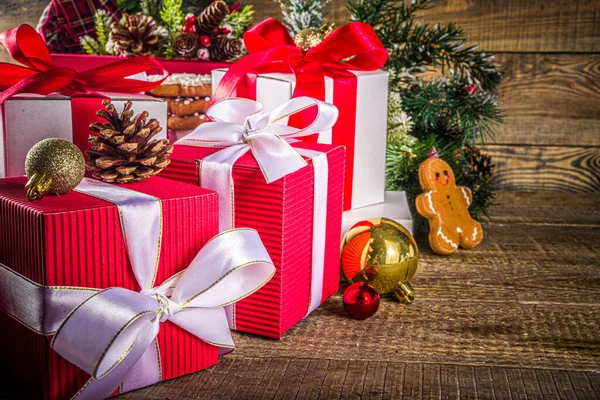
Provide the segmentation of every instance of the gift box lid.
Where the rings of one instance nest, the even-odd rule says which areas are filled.
[[[42,214],[49,214],[69,212],[106,207],[114,207],[113,203],[74,191],[59,196],[55,195],[47,195],[39,201],[30,202],[27,198],[24,187],[28,179],[24,176],[0,179],[0,197],[19,203]],[[135,183],[116,185],[156,197],[164,201],[174,199],[203,196],[217,196],[217,193],[200,187],[163,178],[157,176]]]

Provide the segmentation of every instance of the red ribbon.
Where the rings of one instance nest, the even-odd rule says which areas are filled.
[[[19,93],[35,93],[44,95],[57,91],[68,96],[78,95],[95,94],[99,91],[127,93],[137,93],[156,88],[168,76],[168,72],[155,60],[149,57],[140,57],[123,60],[100,67],[78,72],[71,68],[57,68],[44,41],[36,31],[30,25],[22,25],[17,28],[5,31],[0,36],[0,42],[8,51],[14,60],[25,66],[6,63],[0,63],[0,89],[5,89],[0,95],[0,104],[9,98]],[[127,78],[133,74],[158,70],[162,72],[163,78],[157,81],[150,82]]]
[[[212,103],[233,96],[256,99],[256,82],[258,74],[277,72],[292,73],[295,77],[296,84],[293,97],[306,96],[325,101],[325,77],[334,78],[334,92],[333,103],[338,107],[340,114],[338,121],[333,129],[333,144],[344,145],[347,151],[346,162],[346,179],[344,193],[344,210],[351,209],[352,193],[352,181],[354,164],[355,129],[357,86],[356,75],[349,71],[372,71],[381,68],[388,60],[388,53],[373,29],[369,24],[356,22],[345,25],[331,33],[318,45],[305,52],[295,45],[294,41],[285,27],[277,20],[270,18],[249,29],[244,36],[244,42],[249,54],[239,60],[230,67],[219,84],[212,99]],[[303,126],[307,120],[313,120],[310,114],[314,109],[290,117],[290,126]]]
[[[323,42],[305,52],[295,45],[294,41],[285,27],[276,19],[268,18],[247,31],[244,36],[244,43],[249,54],[236,62],[231,66],[218,86],[213,98],[213,102],[230,97],[236,92],[238,97],[255,97],[254,89],[256,77],[248,74],[279,72],[290,72],[294,74],[297,83],[293,97],[308,96],[323,100],[325,96],[324,77],[345,77],[352,75],[349,70],[369,71],[381,68],[387,61],[388,53],[370,25],[365,23],[356,22],[345,25],[336,30],[326,37]]]

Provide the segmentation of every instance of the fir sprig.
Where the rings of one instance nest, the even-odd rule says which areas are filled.
[[[144,15],[148,15],[155,19],[155,21],[161,21],[161,11],[164,5],[162,0],[139,0],[141,11]]]
[[[113,21],[111,16],[104,10],[99,9],[94,12],[94,23],[96,38],[88,35],[85,35],[79,38],[80,43],[87,55],[100,55],[113,54],[110,50],[110,46],[107,47],[108,39],[110,31],[110,27]]]
[[[413,132],[416,137],[425,137],[432,133],[449,137],[449,140],[456,140],[470,144],[484,143],[487,137],[493,138],[498,125],[503,120],[494,95],[481,90],[473,94],[467,91],[468,82],[461,79],[446,80],[437,78],[431,81],[422,80],[407,89],[399,92],[406,112],[413,117],[415,127]]]
[[[294,36],[301,30],[308,28],[318,28],[323,25],[327,16],[326,9],[331,0],[273,0],[280,4],[281,10],[283,17],[283,22],[286,27],[291,33]]]
[[[240,10],[232,12],[225,17],[223,24],[226,24],[232,26],[232,35],[235,37],[242,37],[244,33],[247,29],[253,22],[254,12],[255,14],[254,8],[250,5],[246,5]]]
[[[468,46],[464,33],[456,24],[432,25],[417,20],[417,13],[433,6],[436,0],[350,0],[348,6],[353,20],[365,22],[372,25],[389,53],[389,58],[385,67],[390,73],[390,113],[395,106],[391,99],[395,96],[399,96],[401,107],[411,119],[410,135],[415,141],[395,139],[393,132],[398,130],[396,125],[388,124],[387,183],[388,190],[406,190],[410,205],[422,191],[419,183],[418,168],[434,149],[454,170],[457,183],[471,188],[474,197],[469,211],[474,218],[481,218],[494,200],[493,176],[475,173],[463,151],[464,144],[484,143],[487,138],[493,138],[498,126],[503,120],[496,96],[496,88],[502,77],[491,56],[474,46]]]
[[[160,12],[160,17],[164,26],[168,30],[168,35],[164,45],[165,50],[163,55],[167,58],[171,58],[175,56],[174,43],[177,37],[180,33],[185,20],[185,16],[182,9],[183,8],[183,4],[182,0],[163,0],[163,6]]]

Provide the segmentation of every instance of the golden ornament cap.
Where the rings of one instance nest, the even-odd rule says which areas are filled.
[[[305,28],[298,32],[294,38],[294,43],[303,51],[307,51],[312,48],[320,44],[333,30],[334,24],[325,23],[321,27],[317,28]]]
[[[26,174],[29,179],[25,187],[29,201],[33,201],[41,198],[48,193],[57,194],[64,194],[75,188],[82,181],[85,171],[85,161],[82,152],[72,143],[66,140],[58,138],[49,138],[41,141],[34,145],[27,154],[25,162],[25,168]]]
[[[410,282],[416,272],[418,259],[418,247],[412,235],[403,226],[392,220],[384,218],[378,218],[362,221],[356,224],[344,235],[341,254],[341,266],[344,276],[350,283],[359,282],[366,282],[373,286],[379,294],[393,293],[398,300],[405,303],[412,303],[414,299],[414,290]]]

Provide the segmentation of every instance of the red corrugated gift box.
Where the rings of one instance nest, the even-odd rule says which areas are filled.
[[[63,285],[99,288],[118,287],[139,290],[128,259],[119,221],[118,209],[114,204],[76,192],[70,192],[59,197],[49,195],[37,202],[28,202],[24,189],[26,177],[0,179],[0,262],[40,284],[56,286]],[[205,243],[218,232],[217,193],[157,176],[148,180],[123,186],[161,199],[163,211],[163,238],[156,284],[187,267]],[[87,374],[65,360],[50,349],[50,339],[37,334],[0,312],[0,325],[3,329],[0,358],[20,383],[36,397],[56,399],[70,398],[90,378]],[[162,379],[166,380],[206,368],[218,362],[218,348],[203,342],[167,320],[163,325],[158,336],[162,366]]]
[[[269,283],[249,297],[235,304],[235,329],[278,339],[289,329],[306,316],[310,300],[313,223],[314,171],[311,164],[268,185],[254,157],[248,153],[238,160],[233,167],[235,227],[247,227],[257,230],[276,268],[276,273]],[[291,146],[326,152],[329,168],[326,241],[322,302],[339,290],[339,263],[345,151],[344,147],[301,142]],[[200,160],[220,149],[174,145],[171,164],[162,172],[162,176],[188,183],[199,184]]]

